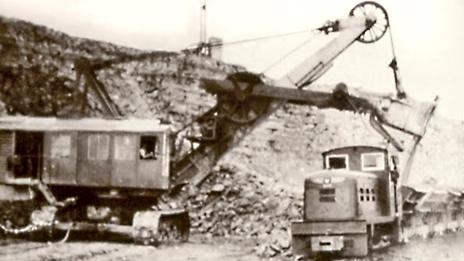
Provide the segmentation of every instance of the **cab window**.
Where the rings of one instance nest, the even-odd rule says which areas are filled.
[[[135,136],[121,135],[120,137],[119,135],[114,137],[114,158],[117,160],[135,160],[136,152],[136,141]]]
[[[330,155],[326,157],[326,163],[327,169],[348,169],[348,155]]]
[[[93,134],[88,136],[87,143],[87,158],[90,160],[107,160],[109,157],[109,152],[110,136],[106,134]]]
[[[362,171],[375,170],[384,170],[385,168],[385,160],[384,153],[365,153],[361,155]]]
[[[157,136],[141,136],[140,140],[139,157],[142,160],[156,160],[158,157],[158,141]]]
[[[68,134],[58,134],[60,135],[55,135],[51,136],[51,150],[50,154],[51,158],[69,158],[71,155],[71,136]]]

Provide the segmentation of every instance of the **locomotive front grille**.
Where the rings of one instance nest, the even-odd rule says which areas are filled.
[[[321,188],[323,189],[319,189],[319,201],[322,202],[335,202],[335,195],[336,191],[335,188]]]

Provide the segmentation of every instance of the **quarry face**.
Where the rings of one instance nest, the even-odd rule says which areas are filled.
[[[291,250],[290,223],[302,216],[304,180],[308,173],[321,169],[323,164],[321,152],[349,144],[377,146],[385,144],[383,138],[368,125],[369,116],[331,109],[323,110],[312,107],[287,104],[277,110],[219,162],[213,172],[187,200],[186,205],[190,212],[192,238],[187,243],[156,247],[135,245],[123,239],[91,234],[72,234],[66,243],[49,243],[28,241],[23,238],[9,238],[0,233],[0,260],[146,260],[155,258],[170,260],[261,260],[271,258],[275,260],[294,260]],[[157,119],[171,126],[173,132],[181,130],[186,123],[192,121],[215,106],[215,97],[200,88],[200,78],[223,80],[230,74],[242,71],[246,68],[195,54],[158,51],[145,51],[92,40],[72,37],[54,30],[15,19],[0,17],[0,115],[43,116],[75,118],[80,115],[81,93],[85,86],[76,79],[75,59],[84,58],[103,63],[94,76],[103,84],[122,115],[128,117]],[[418,151],[410,179],[411,184],[429,184],[458,187],[464,187],[464,176],[460,175],[464,162],[460,159],[463,152],[464,136],[462,123],[454,122],[439,115],[434,117]],[[433,260],[459,260],[460,249],[464,236],[459,232],[430,240],[413,239],[411,243],[375,253],[368,260]],[[86,117],[104,118],[104,111],[94,93],[89,93]],[[10,201],[0,202],[0,223],[6,223],[16,217],[21,211],[10,206]],[[407,135],[395,133],[406,146],[412,142]],[[404,164],[407,151],[400,155],[400,162]],[[104,65],[107,60],[114,61],[109,65]],[[445,180],[441,173],[447,173]],[[24,224],[28,220],[18,220]]]

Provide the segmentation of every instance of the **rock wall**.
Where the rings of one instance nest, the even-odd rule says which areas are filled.
[[[252,169],[266,176],[273,178],[286,189],[298,193],[302,193],[304,177],[311,172],[322,168],[322,152],[339,146],[361,145],[386,146],[385,140],[370,126],[368,116],[345,112],[332,109],[327,110],[291,105],[287,105],[278,111],[252,134],[245,138],[244,142],[238,147],[226,158],[226,162],[239,162],[246,168]],[[431,121],[428,131],[422,140],[415,157],[409,179],[406,184],[419,184],[435,179],[439,185],[459,187],[464,187],[464,175],[461,174],[464,164],[461,160],[464,142],[464,124],[453,122],[437,114]],[[405,145],[406,152],[400,153],[400,163],[403,167],[407,160],[408,152],[412,145],[412,137],[391,129],[392,135]]]

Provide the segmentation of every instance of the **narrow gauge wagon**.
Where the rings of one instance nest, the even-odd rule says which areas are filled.
[[[155,120],[59,119],[55,118],[3,117],[0,121],[0,188],[4,199],[11,200],[22,198],[34,198],[36,207],[31,216],[31,223],[35,229],[48,226],[56,229],[71,230],[93,230],[123,233],[133,236],[137,239],[153,240],[159,237],[173,237],[177,240],[184,239],[188,236],[188,214],[182,210],[156,211],[151,208],[157,201],[160,194],[170,188],[169,149],[169,128]]]
[[[401,212],[399,207],[396,187],[398,174],[396,165],[398,161],[396,156],[390,156],[386,150],[382,148],[366,146],[354,146],[334,149],[323,153],[324,169],[311,174],[305,181],[304,188],[304,206],[303,221],[292,223],[292,244],[296,254],[313,257],[323,254],[333,254],[343,256],[366,256],[369,250],[387,245],[398,236]]]

